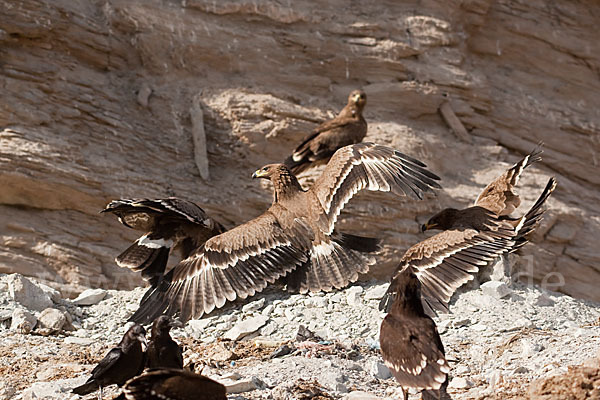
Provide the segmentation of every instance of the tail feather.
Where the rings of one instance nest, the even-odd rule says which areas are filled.
[[[342,246],[346,248],[360,252],[366,253],[370,253],[378,251],[381,249],[380,245],[381,239],[375,238],[363,237],[345,233],[334,232],[332,238],[336,242]]]
[[[521,227],[519,229],[515,238],[515,244],[510,251],[513,252],[525,245],[529,240],[531,234],[539,224],[545,211],[542,207],[546,201],[555,189],[557,184],[557,180],[553,177],[549,179],[544,190],[535,203],[525,215],[522,220],[523,220]]]
[[[72,389],[72,392],[81,396],[86,395],[95,391],[99,389],[99,387],[96,381],[94,380],[89,380],[85,383],[77,387]]]
[[[513,171],[511,183],[513,185],[517,184],[524,169],[525,169],[534,163],[542,160],[541,155],[543,152],[542,148],[543,144],[540,142],[533,150],[513,166],[510,170]]]
[[[150,323],[160,316],[164,314],[171,316],[176,312],[173,306],[169,304],[169,300],[166,295],[166,291],[171,283],[173,275],[173,269],[168,273],[161,277],[155,284],[148,288],[141,300],[138,308],[128,321],[145,325]]]
[[[333,241],[323,242],[313,247],[310,261],[286,276],[286,281],[289,290],[296,290],[301,293],[323,291],[330,291],[334,288],[339,289],[357,280],[360,273],[366,273],[375,260],[366,253],[375,251],[379,248],[377,239],[365,238],[352,235],[335,233],[332,237]]]

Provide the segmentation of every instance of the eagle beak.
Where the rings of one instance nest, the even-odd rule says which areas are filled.
[[[262,177],[263,175],[264,177],[264,171],[263,171],[259,169],[260,170],[255,171],[252,175],[252,177],[253,179]]]
[[[144,351],[148,348],[146,339],[144,335],[141,334],[137,336],[137,340],[141,343],[142,347],[143,352]]]
[[[436,223],[426,223],[421,226],[421,231],[424,232],[426,231],[434,228],[438,226],[437,225]]]
[[[169,324],[170,327],[175,328],[183,328],[183,326],[184,326],[182,322],[176,319],[172,319]]]

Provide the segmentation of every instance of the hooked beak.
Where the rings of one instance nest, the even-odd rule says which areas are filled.
[[[183,326],[184,326],[182,322],[176,319],[171,319],[169,326],[173,328],[183,328]]]
[[[260,169],[259,169],[252,174],[252,178],[254,179],[262,177],[265,175],[265,172]]]
[[[426,223],[421,226],[421,231],[424,232],[426,231],[434,228],[438,226],[437,225],[436,223]]]
[[[148,348],[146,339],[144,335],[141,334],[136,336],[137,340],[141,343],[143,352],[144,350],[145,352],[147,348],[147,346]]]

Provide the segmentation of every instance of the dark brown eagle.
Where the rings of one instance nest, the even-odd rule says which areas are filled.
[[[128,381],[124,386],[123,391],[115,400],[225,400],[227,399],[225,386],[207,377],[187,371],[179,369],[155,369]]]
[[[140,303],[140,307],[132,317],[133,321],[149,321],[162,314],[173,315],[177,313],[182,321],[201,316],[223,306],[225,302],[254,295],[276,280],[295,271],[293,280],[300,292],[328,290],[343,287],[357,279],[360,272],[366,272],[374,260],[368,253],[377,249],[377,241],[334,231],[336,220],[344,205],[360,190],[381,191],[421,198],[423,192],[441,187],[436,182],[439,178],[427,170],[424,164],[391,148],[371,143],[362,143],[342,148],[337,151],[310,190],[304,191],[293,174],[282,164],[269,164],[256,171],[252,177],[268,179],[273,183],[273,202],[270,208],[259,217],[210,239],[172,269],[161,282],[151,287]]]
[[[141,272],[143,277],[149,281],[151,285],[156,284],[164,274],[170,252],[172,248],[180,251],[182,259],[186,258],[209,238],[226,231],[223,226],[205,213],[203,209],[192,202],[173,197],[161,199],[122,199],[111,201],[102,212],[109,212],[115,214],[123,225],[145,233],[115,259],[117,265]]]
[[[99,398],[102,399],[102,392],[104,387],[114,384],[121,386],[131,378],[143,372],[145,364],[145,354],[142,347],[142,344],[146,345],[145,334],[145,330],[141,325],[135,324],[128,329],[118,346],[112,349],[108,353],[91,372],[91,376],[84,384],[73,389],[72,392],[82,396],[99,389]]]
[[[305,170],[314,166],[327,163],[336,150],[340,149],[341,147],[361,142],[367,134],[367,121],[362,117],[362,112],[366,104],[366,95],[364,91],[360,90],[354,90],[349,95],[347,104],[336,117],[321,124],[309,135],[303,139],[302,143],[294,149],[293,153],[284,162],[290,171],[296,175]]]
[[[150,369],[163,368],[183,369],[183,349],[170,337],[170,329],[173,327],[181,327],[182,325],[179,321],[174,320],[167,316],[161,314],[152,324],[151,331],[151,335],[146,352],[146,367]]]
[[[450,368],[445,358],[445,351],[434,321],[424,311],[421,300],[421,283],[410,269],[405,269],[395,276],[390,285],[391,290],[398,294],[391,305],[388,315],[382,321],[379,338],[382,357],[403,390],[405,400],[408,399],[408,388],[413,388],[425,390],[423,397],[439,399],[446,398],[445,385]]]
[[[535,152],[526,157],[489,185],[478,199],[478,205],[461,210],[453,209],[445,209],[434,216],[423,226],[423,230],[432,229],[440,229],[444,231],[418,243],[407,250],[396,270],[396,275],[409,268],[421,282],[425,309],[430,315],[438,311],[448,311],[447,305],[452,295],[460,286],[473,279],[473,275],[483,266],[487,265],[500,256],[516,250],[526,244],[531,233],[539,223],[544,212],[543,205],[556,187],[556,180],[551,177],[539,198],[525,215],[517,218],[509,217],[506,211],[519,205],[519,198],[512,190],[522,169],[531,163],[527,161],[540,159]],[[396,294],[391,287],[380,303],[380,309],[389,309]]]

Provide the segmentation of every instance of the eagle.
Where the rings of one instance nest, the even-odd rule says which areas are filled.
[[[102,392],[104,387],[114,384],[121,386],[131,378],[139,374],[144,370],[145,362],[145,354],[143,350],[142,345],[146,346],[145,333],[145,329],[140,325],[134,324],[128,330],[117,347],[111,349],[108,353],[91,372],[91,376],[84,384],[73,389],[72,392],[82,396],[99,389],[99,398],[102,399]]]
[[[312,133],[305,137],[301,143],[284,162],[290,171],[296,175],[303,171],[315,166],[327,163],[334,153],[342,147],[361,142],[367,134],[367,122],[361,114],[366,104],[366,95],[364,91],[360,90],[354,90],[349,95],[347,104],[335,118],[324,122],[314,129]]]
[[[146,367],[150,369],[163,368],[168,368],[183,369],[183,349],[170,337],[170,329],[173,327],[180,327],[183,325],[178,321],[164,315],[160,315],[152,324],[151,331],[151,335],[146,352]]]
[[[270,283],[293,272],[293,280],[301,293],[330,290],[343,287],[357,280],[360,273],[366,272],[374,260],[368,253],[378,250],[377,240],[339,232],[334,229],[338,216],[346,203],[360,190],[391,192],[400,196],[407,195],[420,199],[424,193],[440,187],[437,176],[426,169],[426,164],[386,146],[369,143],[361,143],[341,148],[334,154],[321,175],[309,190],[304,190],[293,173],[283,164],[268,164],[256,171],[252,177],[270,180],[273,186],[273,201],[271,207],[260,216],[208,240],[166,274],[162,280],[148,289],[131,320],[149,322],[163,313],[171,316],[177,313],[183,322],[201,316],[223,306],[226,302],[245,298],[261,291]]]
[[[152,285],[156,284],[164,274],[171,249],[180,250],[182,260],[187,257],[208,239],[225,231],[224,226],[206,214],[204,210],[193,202],[173,197],[159,199],[121,199],[111,201],[100,213],[114,213],[123,225],[145,233],[114,259],[118,266],[141,272],[142,276]]]
[[[181,369],[160,368],[149,371],[128,381],[125,385],[122,393],[114,400],[226,400],[227,398],[225,386],[205,376]]]
[[[543,205],[556,187],[557,182],[553,177],[549,179],[542,193],[526,214],[520,217],[512,217],[508,214],[520,205],[520,200],[513,190],[523,169],[534,161],[540,160],[537,150],[525,157],[485,188],[474,206],[459,210],[451,208],[444,209],[432,217],[423,225],[422,230],[439,229],[443,231],[416,244],[405,252],[393,276],[397,275],[408,269],[414,273],[421,283],[425,310],[432,316],[437,311],[448,312],[447,305],[452,295],[460,286],[473,279],[473,275],[498,257],[514,251],[526,244],[530,235],[540,222],[544,212]],[[380,309],[388,310],[397,294],[391,285],[380,304]]]
[[[385,363],[404,391],[404,400],[408,399],[408,388],[424,389],[423,398],[448,398],[445,389],[450,368],[446,359],[444,348],[433,319],[425,313],[421,300],[421,283],[414,273],[409,269],[404,269],[394,277],[390,285],[393,291],[398,293],[394,300],[388,313],[381,323],[379,337],[381,353]]]

